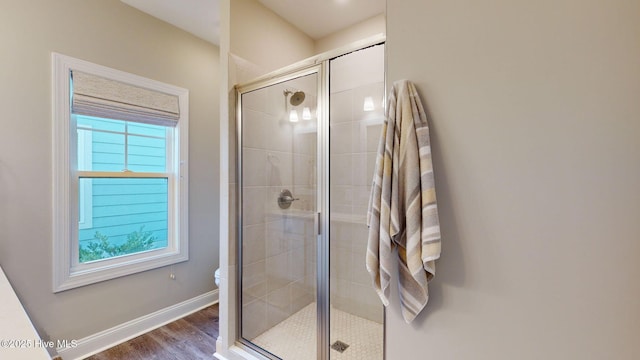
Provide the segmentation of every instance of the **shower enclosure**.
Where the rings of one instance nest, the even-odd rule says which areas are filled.
[[[254,356],[285,360],[364,359],[383,360],[383,308],[371,284],[371,279],[364,266],[367,236],[366,215],[376,151],[384,115],[384,44],[378,44],[332,58],[322,59],[237,87],[238,197],[238,339]]]

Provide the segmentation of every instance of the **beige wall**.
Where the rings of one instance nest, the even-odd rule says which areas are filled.
[[[230,52],[254,64],[260,69],[260,73],[255,75],[261,75],[291,64],[314,55],[314,41],[291,24],[265,7],[256,0],[235,0],[230,2]]]
[[[380,34],[385,34],[386,30],[385,17],[383,13],[346,28],[319,39],[316,39],[314,45],[315,53],[318,54],[344,46],[359,40],[365,39]]]
[[[388,2],[388,83],[405,77],[415,82],[431,117],[435,173],[443,238],[443,256],[437,263],[437,274],[430,288],[431,298],[426,310],[410,325],[403,323],[396,296],[386,314],[387,359],[640,359],[640,280],[640,238],[640,101],[640,2],[631,1],[562,0],[558,1],[446,1],[396,0]]]
[[[0,263],[42,337],[54,339],[78,339],[213,290],[213,272],[218,263],[218,204],[219,168],[218,93],[218,48],[117,1],[85,1],[75,0],[39,1],[15,1],[1,0],[0,23],[0,42],[3,54],[0,58],[0,96],[4,110],[1,119],[3,130],[0,135]],[[172,267],[149,271],[55,294],[52,293],[51,270],[52,212],[51,159],[51,55],[53,51],[190,89],[190,132],[189,136],[190,184],[189,212],[190,260]],[[169,280],[170,270],[176,274],[176,280]]]

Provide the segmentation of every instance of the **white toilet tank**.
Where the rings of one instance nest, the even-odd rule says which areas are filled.
[[[220,269],[218,269],[220,268],[216,269],[214,274],[215,278],[215,282],[216,286],[220,287],[219,286],[220,282]]]

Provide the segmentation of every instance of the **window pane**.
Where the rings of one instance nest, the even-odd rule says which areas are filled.
[[[166,172],[166,142],[164,138],[157,138],[137,136],[130,135],[128,138],[128,157],[127,161],[128,169],[132,171],[143,172]]]
[[[78,129],[77,134],[77,169],[80,171],[89,171],[93,169],[92,160],[93,156],[92,147],[92,131]]]
[[[78,171],[118,171],[128,170],[136,172],[167,172],[166,156],[167,136],[172,130],[162,126],[152,125],[82,116],[77,116],[78,128]]]
[[[150,136],[164,138],[166,137],[166,132],[167,128],[164,126],[155,125],[147,124],[132,122],[128,122],[128,131],[130,134],[134,134]]]
[[[124,121],[108,119],[99,118],[86,116],[76,115],[77,127],[86,127],[90,128],[94,130],[111,131],[116,132],[125,132],[125,123]]]
[[[91,151],[92,163],[91,171],[121,171],[125,169],[125,156],[124,152],[125,136],[124,134],[112,133],[106,132],[92,131],[91,138],[92,140],[87,151]]]
[[[80,227],[79,234],[80,259],[81,263],[120,256],[167,247],[168,231],[168,182],[166,178],[80,178],[80,189],[89,187],[90,191],[79,194],[80,210],[85,209],[86,214],[79,214],[79,218],[84,220],[85,224],[90,223],[92,227],[84,228]],[[91,200],[86,199],[88,193]],[[89,223],[87,217],[91,218]]]

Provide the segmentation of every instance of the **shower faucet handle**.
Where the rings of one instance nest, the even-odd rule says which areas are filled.
[[[299,198],[294,198],[290,190],[286,189],[285,189],[280,192],[280,193],[277,200],[278,204],[281,209],[286,209],[290,207],[292,202],[296,200],[299,200]]]

